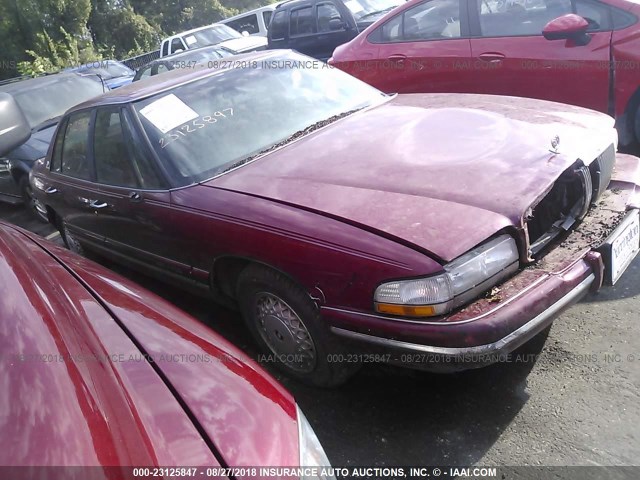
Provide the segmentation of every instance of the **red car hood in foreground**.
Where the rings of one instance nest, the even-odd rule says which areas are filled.
[[[589,163],[616,139],[611,117],[589,110],[545,101],[508,97],[453,94],[401,95],[378,107],[356,113],[279,149],[252,163],[206,183],[210,186],[233,190],[284,202],[325,214],[410,242],[445,261],[455,258],[507,225],[520,227],[527,210],[547,192],[559,175],[579,158]],[[552,139],[559,137],[558,154],[550,153]]]
[[[291,396],[243,353],[203,325],[151,293],[93,263],[23,231],[0,223],[0,283],[3,287],[0,308],[0,465],[9,466],[103,466],[116,465],[149,466],[213,466],[221,460],[229,466],[255,465],[298,465],[299,459],[296,407]],[[154,358],[156,369],[147,359]]]

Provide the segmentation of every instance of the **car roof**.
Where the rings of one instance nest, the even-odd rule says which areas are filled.
[[[5,84],[6,85],[0,85],[0,92],[12,93],[44,88],[58,83],[65,78],[76,77],[83,77],[85,76],[70,72],[66,73],[59,73],[41,76],[40,77],[30,78]]]
[[[281,0],[283,1],[276,2],[254,9],[243,12],[234,16],[230,17],[224,19],[219,22],[220,23],[226,24],[227,22],[242,18],[246,16],[262,12],[263,11],[272,11],[276,9],[279,5],[288,1],[289,0]]]
[[[163,40],[163,42],[167,40],[172,39],[177,37],[181,37],[185,35],[206,29],[212,27],[219,26],[223,26],[227,27],[228,26],[221,23],[217,22],[215,23],[196,28],[174,34],[167,37]]]
[[[137,101],[176,87],[216,74],[233,66],[231,60],[217,62],[213,68],[205,64],[199,64],[189,69],[175,69],[165,73],[146,78],[111,91],[93,98],[70,109],[67,113],[103,105],[124,104]],[[265,60],[275,57],[284,57],[291,50],[264,50],[233,56],[233,63]]]

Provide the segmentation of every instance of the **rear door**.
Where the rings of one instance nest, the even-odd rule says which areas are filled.
[[[289,18],[289,43],[288,47],[311,57],[318,58],[323,49],[318,43],[317,32],[317,24],[314,9],[314,4],[310,1],[309,3],[291,8]]]
[[[366,60],[357,73],[358,77],[386,92],[411,93],[451,92],[456,91],[466,84],[473,82],[474,73],[470,64],[471,54],[466,4],[464,0],[428,0],[404,10],[388,20],[369,35],[368,41],[379,46],[376,59]]]
[[[189,265],[180,263],[175,257],[170,230],[172,214],[168,187],[163,174],[150,153],[135,131],[129,112],[119,107],[102,107],[97,109],[93,133],[93,152],[97,190],[92,192],[91,201],[95,214],[92,228],[97,235],[104,237],[106,247],[111,251],[135,261],[187,276],[189,272]]]
[[[71,232],[80,240],[101,247],[105,238],[94,230],[94,222],[95,212],[91,205],[91,200],[96,190],[94,183],[95,174],[90,153],[92,148],[89,132],[94,120],[94,111],[86,110],[70,115],[60,127],[54,144],[50,168],[51,173],[44,187],[44,191],[46,195],[45,203],[51,207],[63,220]]]
[[[609,7],[594,0],[469,0],[472,37],[471,46],[477,74],[461,91],[530,97],[572,104],[607,112],[609,93],[609,68],[611,33],[611,19]],[[546,40],[541,32],[549,21],[569,13],[576,13],[589,21],[589,43],[581,46],[572,40]]]

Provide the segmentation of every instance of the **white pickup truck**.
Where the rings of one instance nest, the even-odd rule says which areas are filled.
[[[243,53],[258,50],[266,49],[267,41],[265,37],[243,35],[226,25],[217,23],[179,33],[164,39],[161,44],[160,52],[160,56],[163,57],[183,51],[213,45],[217,45],[226,47],[238,53]]]

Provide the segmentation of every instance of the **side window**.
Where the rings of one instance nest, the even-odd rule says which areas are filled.
[[[317,5],[317,16],[318,32],[327,32],[331,31],[330,25],[330,21],[335,19],[342,21],[342,18],[339,11],[336,6],[332,3],[322,3]]]
[[[381,33],[377,40],[384,43],[397,42],[406,42],[457,38],[461,37],[460,22],[460,0],[431,0],[418,5],[395,17],[381,26]]]
[[[91,112],[81,112],[71,116],[68,122],[63,141],[62,150],[61,173],[73,177],[88,180],[91,178],[91,172],[90,163],[88,152],[89,126],[90,124]]]
[[[157,70],[156,74],[159,74],[167,72],[170,70],[166,65],[165,63],[159,63],[157,66]]]
[[[169,43],[168,41],[164,41],[162,45],[162,56],[166,56],[169,55]]]
[[[146,78],[151,76],[151,72],[152,66],[146,66],[148,67],[144,67],[139,78],[142,79]]]
[[[179,38],[174,38],[171,42],[171,53],[175,53],[179,50],[185,50],[186,48],[183,43],[181,39],[178,37]]]
[[[262,12],[265,27],[268,29],[269,27],[272,15],[273,12],[269,10]]]
[[[251,34],[259,33],[258,19],[256,14],[252,14],[230,22],[225,23],[229,26],[241,33],[245,31]]]
[[[282,39],[286,36],[287,22],[287,18],[288,10],[279,10],[274,14],[273,19],[270,25],[270,30],[269,32],[272,39]]]
[[[316,32],[315,23],[313,16],[313,8],[309,6],[290,11],[291,12],[290,19],[290,36],[311,34]]]
[[[98,183],[117,186],[136,188],[138,184],[126,147],[120,116],[119,109],[103,108],[97,110],[94,132],[94,154],[96,173],[96,179]]]
[[[576,6],[576,13],[584,18],[588,21],[589,25],[588,31],[607,31],[612,29],[610,19],[610,10],[608,6],[600,3],[584,0],[577,0],[575,4]]]
[[[56,172],[61,173],[62,169],[62,152],[64,137],[67,127],[67,122],[65,122],[60,125],[56,137],[51,161],[50,170]]]
[[[566,14],[572,13],[571,0],[480,0],[480,26],[482,36],[487,37],[516,36],[541,36],[543,28],[549,21]]]
[[[129,113],[123,109],[122,114],[123,127],[126,145],[132,160],[133,167],[141,183],[141,188],[149,190],[156,190],[165,188],[165,184],[162,180],[161,176],[156,169],[154,162],[146,146],[135,133]]]

